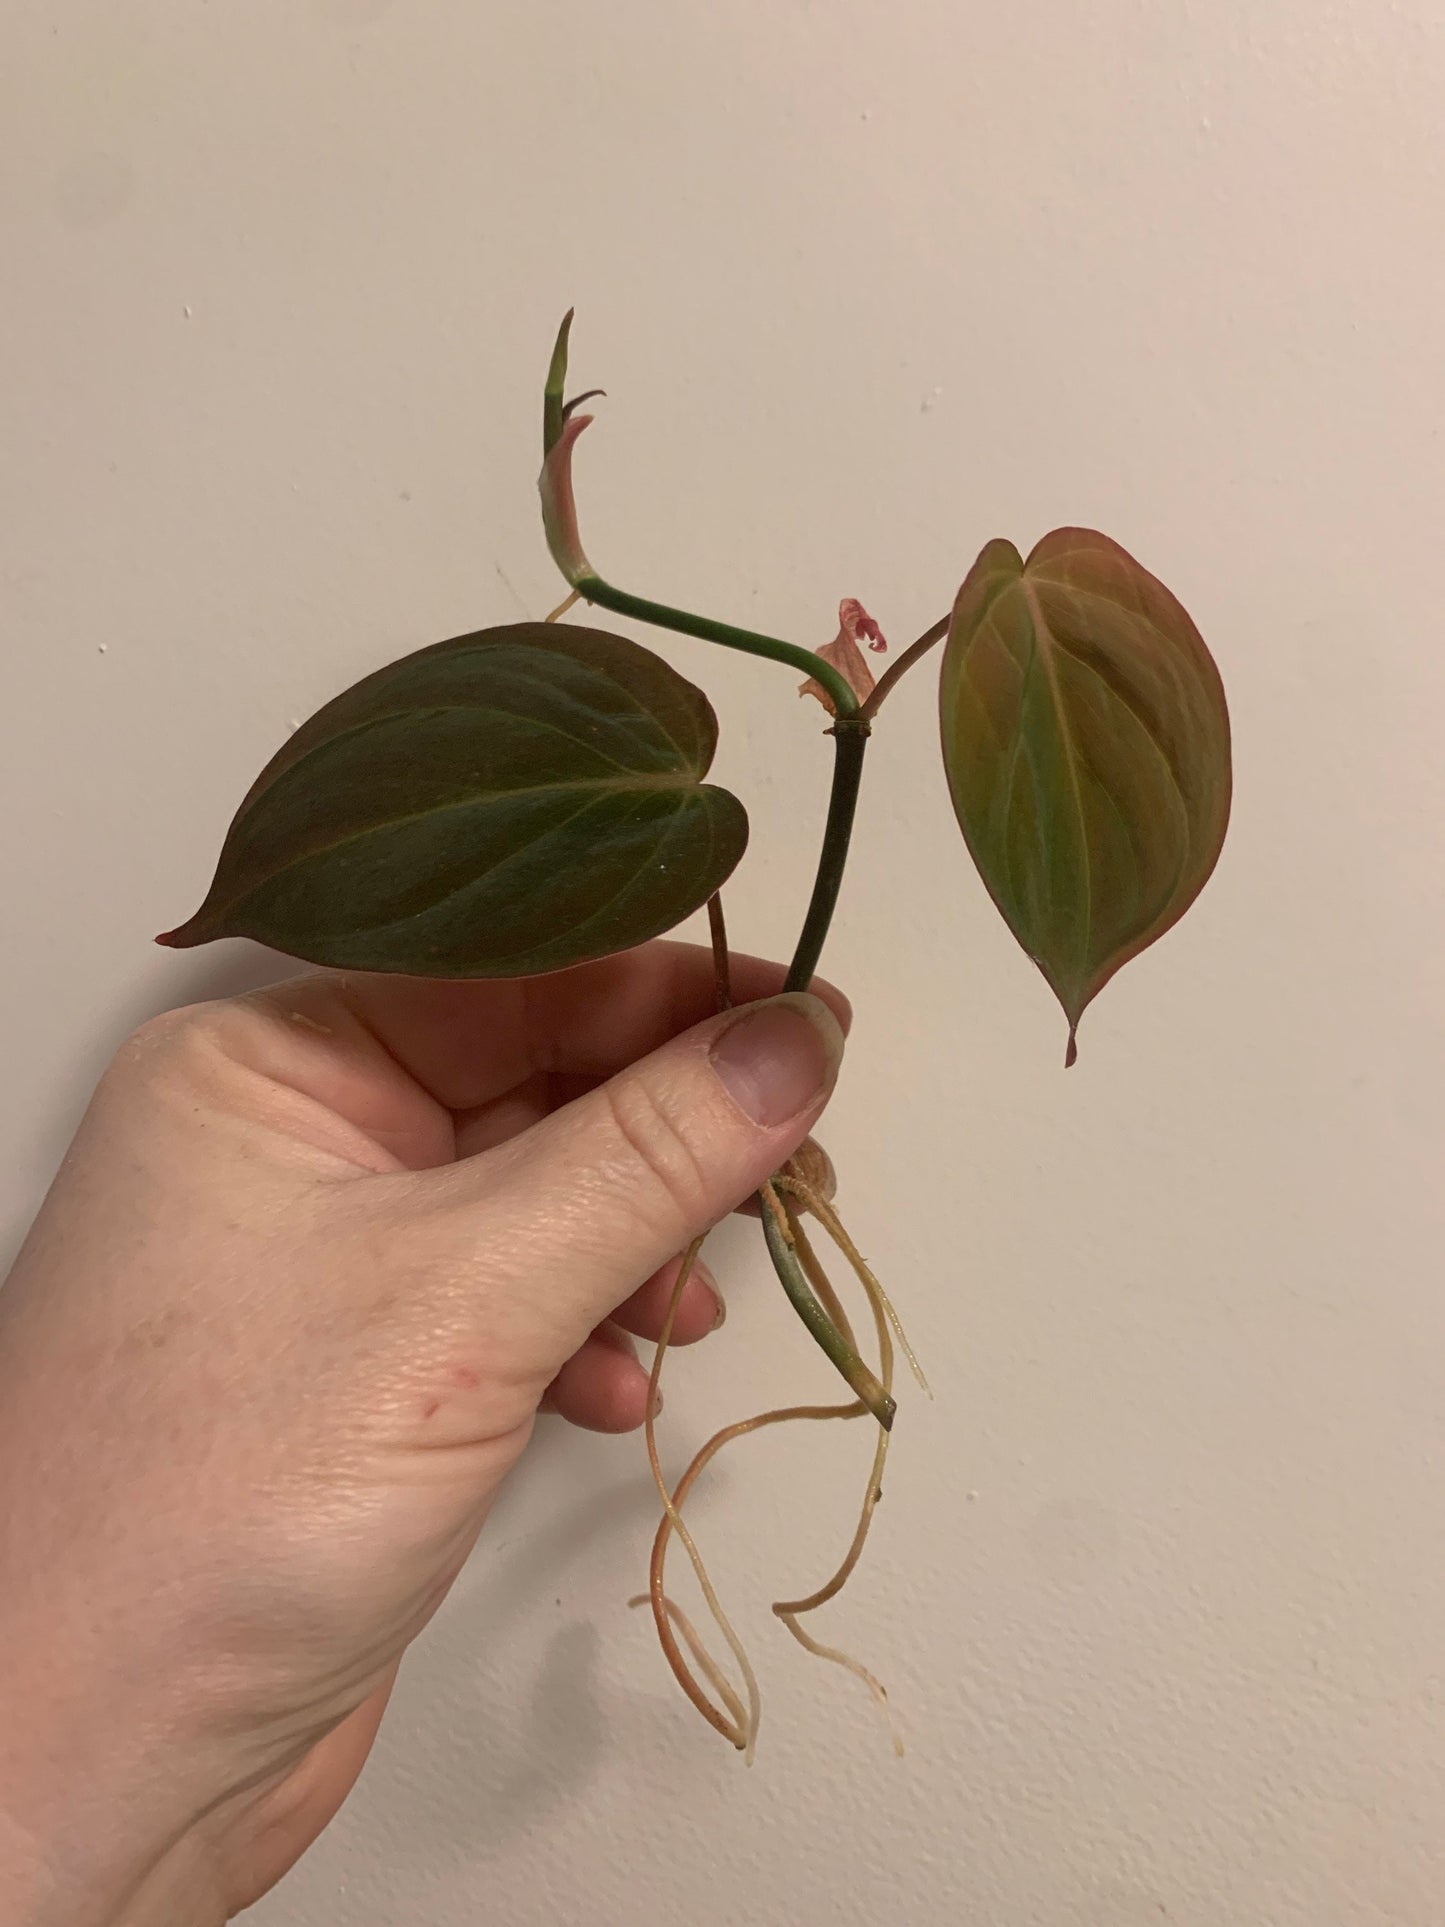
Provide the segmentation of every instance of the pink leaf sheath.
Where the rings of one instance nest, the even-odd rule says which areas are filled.
[[[874,652],[883,652],[888,646],[879,626],[856,598],[845,598],[839,605],[839,633],[833,641],[820,648],[817,653],[842,674],[861,704],[875,687],[875,678],[867,659],[858,645],[861,639]],[[800,695],[814,695],[832,715],[836,712],[832,699],[816,679],[809,678],[800,687]]]
[[[578,438],[594,417],[574,414],[567,418],[557,441],[546,456],[539,481],[545,533],[550,553],[566,579],[573,584],[594,574],[580,541],[572,479],[572,452]]]

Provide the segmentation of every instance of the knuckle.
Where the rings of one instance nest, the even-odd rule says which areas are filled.
[[[170,1010],[151,1017],[130,1034],[116,1054],[114,1066],[119,1071],[150,1075],[192,1058],[210,1031],[209,1007],[202,1005]]]
[[[642,1175],[645,1188],[638,1204],[651,1220],[681,1242],[710,1220],[711,1184],[704,1160],[661,1096],[641,1077],[602,1087],[610,1121],[630,1164]]]
[[[122,1045],[120,1055],[145,1058],[173,1049],[178,1041],[194,1023],[195,1006],[164,1011],[152,1016],[133,1030]]]
[[[234,1003],[214,1002],[181,1007],[152,1016],[133,1031],[117,1051],[102,1082],[160,1090],[180,1084],[191,1084],[210,1076],[222,1061],[234,1055],[248,1020]]]

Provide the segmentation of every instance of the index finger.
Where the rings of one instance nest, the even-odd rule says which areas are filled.
[[[423,1088],[452,1112],[486,1104],[540,1073],[604,1079],[717,1011],[712,951],[701,946],[662,939],[618,955],[536,979],[467,982],[353,974],[334,979],[335,993]],[[736,953],[730,959],[734,1002],[755,1001],[781,992],[787,974],[783,964]],[[846,1032],[852,1011],[841,991],[817,978],[809,988],[828,1004]]]

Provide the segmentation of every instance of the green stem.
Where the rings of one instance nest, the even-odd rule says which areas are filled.
[[[583,576],[574,581],[575,590],[586,602],[681,633],[790,665],[818,682],[828,693],[839,718],[856,714],[859,704],[845,678],[821,657],[797,645],[642,598],[619,589],[595,576]]]
[[[811,899],[785,985],[787,991],[806,990],[814,975],[835,908],[847,858],[870,726],[857,716],[842,718],[834,725],[835,761],[827,820]]]
[[[836,904],[847,858],[869,730],[867,722],[855,715],[834,724],[835,762],[828,814],[812,896],[785,985],[787,991],[805,990],[812,980]],[[892,1425],[894,1403],[832,1321],[811,1288],[797,1258],[782,1231],[771,1184],[760,1193],[761,1214],[770,1254],[787,1296],[815,1341],[886,1431]]]
[[[871,721],[898,681],[948,632],[951,622],[951,612],[935,623],[888,668],[858,712],[866,720]]]
[[[837,1328],[812,1290],[799,1260],[784,1231],[777,1195],[769,1184],[761,1198],[763,1227],[772,1261],[786,1293],[806,1327],[853,1392],[860,1399],[885,1431],[891,1429],[896,1408],[894,1399]]]

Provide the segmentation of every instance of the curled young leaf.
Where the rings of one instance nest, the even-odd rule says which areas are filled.
[[[1169,590],[1108,537],[1088,530],[1062,529],[1045,536],[1025,562],[1011,542],[987,544],[959,591],[945,648],[940,691],[944,763],[959,823],[984,882],[1011,930],[1051,985],[1069,1020],[1069,1064],[1082,1011],[1114,973],[1169,929],[1192,904],[1216,864],[1227,826],[1231,794],[1230,729],[1224,693],[1216,666],[1188,615]]]
[[[181,948],[228,936],[248,936],[302,959],[337,967],[444,977],[512,977],[550,971],[633,947],[667,930],[704,903],[734,868],[748,840],[745,811],[731,793],[704,783],[716,743],[716,720],[705,696],[652,653],[626,639],[584,628],[525,622],[463,636],[416,652],[364,679],[305,722],[262,773],[233,820],[208,897],[193,918],[158,941]]]

